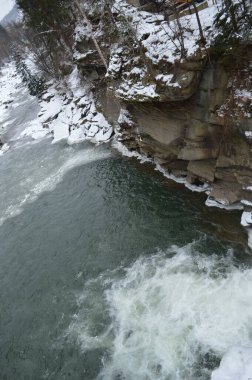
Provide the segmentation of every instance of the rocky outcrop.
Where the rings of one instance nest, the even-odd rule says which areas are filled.
[[[207,182],[211,188],[210,197],[227,205],[235,203],[244,199],[252,201],[252,193],[248,189],[252,184],[252,164],[251,141],[248,135],[251,128],[248,117],[231,118],[227,115],[223,116],[219,111],[229,95],[228,85],[230,81],[230,75],[219,62],[215,61],[208,64],[201,76],[200,82],[196,91],[189,99],[179,100],[172,99],[168,102],[148,103],[124,102],[124,106],[128,113],[128,118],[135,122],[126,128],[123,122],[120,129],[122,142],[130,149],[137,149],[140,153],[151,157],[167,171],[171,174],[185,177],[189,183],[198,185]],[[244,133],[244,121],[248,130]]]
[[[183,40],[187,55],[183,59],[177,35],[176,23],[168,23],[162,15],[141,10],[149,1],[117,0],[110,12],[105,8],[97,9],[88,15],[94,26],[93,32],[104,54],[108,60],[108,71],[104,66],[94,48],[90,33],[85,25],[76,29],[75,61],[83,77],[90,83],[96,98],[96,107],[117,130],[117,137],[129,150],[136,151],[153,159],[165,171],[177,177],[182,177],[191,185],[209,184],[210,197],[228,206],[244,200],[252,201],[252,156],[251,152],[252,134],[252,90],[251,47],[246,45],[239,53],[224,59],[208,50],[193,36],[197,35],[194,24],[183,26],[189,29]],[[205,35],[211,40],[209,31],[213,22],[208,14],[205,19],[201,18]]]

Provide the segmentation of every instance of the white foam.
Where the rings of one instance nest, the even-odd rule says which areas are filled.
[[[224,356],[221,361],[220,367],[215,371],[212,374],[211,380],[252,380],[252,347],[234,346],[228,350],[228,351]]]
[[[61,182],[65,174],[69,171],[75,167],[83,165],[90,162],[103,159],[109,157],[110,153],[109,151],[104,151],[102,152],[91,148],[75,152],[69,159],[69,156],[63,164],[59,167],[54,168],[54,170],[49,169],[50,173],[47,177],[39,181],[34,183],[34,178],[25,179],[33,183],[29,191],[18,199],[16,203],[10,205],[5,209],[1,209],[0,226],[8,219],[16,216],[20,214],[23,210],[25,204],[35,202],[41,194],[46,191],[52,191],[56,189],[57,184]]]
[[[240,270],[232,265],[232,254],[222,259],[216,255],[208,257],[196,253],[193,243],[183,248],[173,247],[165,253],[161,253],[148,258],[141,258],[126,270],[126,274],[122,279],[113,281],[111,288],[106,291],[106,305],[100,296],[95,303],[90,302],[89,307],[71,327],[71,331],[80,332],[79,338],[84,352],[94,348],[110,348],[111,356],[105,363],[99,378],[109,380],[119,377],[129,380],[163,380],[167,379],[178,380],[196,379],[195,370],[198,366],[202,366],[202,357],[210,353],[221,358],[230,346],[238,344],[248,345],[252,343],[252,310],[251,306],[252,292],[252,269]],[[111,325],[100,334],[92,335],[90,326],[93,322],[91,317],[99,313],[95,308],[110,309]],[[86,284],[85,295],[89,291],[90,301],[96,297],[90,285]],[[106,288],[108,283],[100,278],[96,280],[103,283],[102,289]],[[92,288],[97,290],[97,284]]]

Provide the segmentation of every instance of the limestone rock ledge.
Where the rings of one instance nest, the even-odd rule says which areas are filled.
[[[191,184],[198,185],[208,183],[211,190],[209,196],[215,200],[227,206],[232,205],[247,199],[247,208],[252,200],[252,153],[251,148],[252,122],[250,110],[251,106],[251,100],[247,101],[247,111],[242,113],[242,106],[237,98],[223,113],[223,105],[227,104],[229,98],[234,96],[233,92],[238,92],[230,84],[234,72],[230,75],[221,64],[216,61],[207,64],[197,88],[189,98],[179,99],[179,98],[164,102],[159,101],[149,102],[124,101],[124,113],[131,122],[127,124],[124,118],[119,119],[119,139],[131,150],[136,150],[140,153],[151,158],[169,173],[179,177],[183,177]]]

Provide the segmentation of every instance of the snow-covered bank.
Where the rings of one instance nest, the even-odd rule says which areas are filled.
[[[38,120],[36,108],[38,110],[37,99],[29,94],[28,90],[22,81],[21,77],[18,73],[14,62],[8,62],[1,68],[0,75],[0,127],[1,125],[0,134],[0,138],[3,144],[0,148],[0,155],[2,155],[13,147],[13,142],[20,140],[32,135],[35,140],[46,136],[48,132]],[[13,132],[9,134],[9,133],[12,128]]]
[[[0,133],[3,133],[11,122],[14,120],[8,119],[8,115],[9,111],[13,108],[14,104],[13,103],[15,99],[17,92],[23,87],[21,78],[17,75],[14,62],[10,62],[10,63],[3,66],[0,72],[0,127],[1,125]],[[26,92],[26,90],[24,87],[23,91]]]
[[[109,140],[113,132],[113,128],[101,113],[97,111],[93,95],[88,85],[82,85],[79,78],[77,69],[75,69],[71,75],[63,82],[58,83],[49,81],[47,90],[43,95],[39,103],[41,109],[37,117],[31,121],[23,123],[20,127],[17,139],[30,138],[35,140],[43,138],[47,136],[53,136],[53,143],[57,142],[64,139],[70,144],[81,142],[85,140],[89,140],[95,143],[103,142]],[[15,101],[18,93],[23,92],[24,104],[32,99],[23,83],[19,74],[17,73],[14,62],[9,62],[1,69],[0,96],[0,117],[1,129],[0,133],[4,133],[8,129],[9,125],[15,124],[15,119],[12,118],[12,110],[23,105]],[[0,151],[0,155],[8,150],[8,145],[3,145]]]
[[[92,92],[87,84],[82,84],[80,80],[77,68],[75,68],[71,75],[62,83],[50,83],[47,92],[42,96],[41,105],[41,111],[38,116],[38,121],[47,131],[47,133],[52,133],[53,137],[53,143],[66,139],[69,144],[77,143],[86,140],[96,143],[108,141],[113,133],[113,129],[102,114],[97,110]],[[38,123],[38,131],[28,127],[24,133],[30,135],[35,139],[41,129]]]
[[[120,77],[121,83],[116,93],[119,98],[127,100],[142,101],[159,100],[161,95],[158,89],[159,87],[174,88],[182,88],[184,84],[186,76],[178,76],[170,69],[170,65],[181,59],[181,49],[180,42],[178,37],[179,33],[178,25],[176,20],[166,20],[164,16],[165,15],[143,11],[123,0],[116,0],[112,9],[115,17],[119,15],[117,23],[118,29],[124,29],[126,24],[131,31],[137,44],[143,47],[145,57],[143,61],[149,61],[156,66],[160,65],[163,69],[154,79],[150,74],[145,62],[141,64],[139,59],[135,58],[135,63],[133,66],[131,56],[127,60],[127,55],[121,45],[117,43],[112,46],[108,72],[107,76],[115,77]],[[215,34],[213,27],[214,19],[218,10],[218,5],[206,0],[205,5],[206,9],[201,10],[200,13],[203,32],[207,41],[207,46],[201,46],[199,42],[199,30],[195,14],[180,17],[180,27],[184,30],[183,39],[184,48],[188,59],[198,54],[203,57],[206,56],[206,49],[211,43]],[[163,66],[164,62],[169,63],[165,70]]]

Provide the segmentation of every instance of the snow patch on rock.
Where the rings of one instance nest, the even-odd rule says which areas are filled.
[[[39,122],[46,128],[48,132],[52,132],[53,136],[53,142],[55,143],[61,140],[66,140],[70,144],[81,142],[85,140],[90,140],[96,143],[108,141],[113,133],[113,129],[102,114],[97,111],[93,93],[87,84],[82,84],[80,80],[77,68],[75,68],[70,76],[67,78],[66,83],[52,83],[47,92],[43,95],[41,103],[41,111],[39,115]]]

